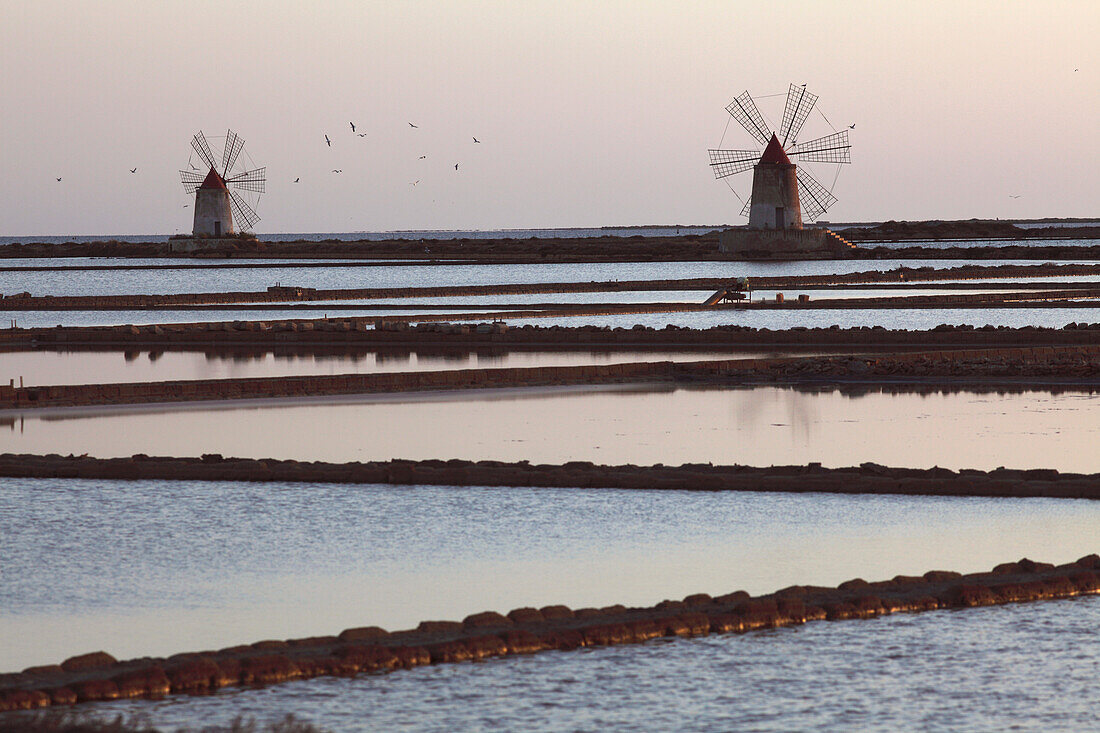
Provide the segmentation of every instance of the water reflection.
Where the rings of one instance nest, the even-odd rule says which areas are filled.
[[[836,388],[805,391],[779,387],[692,389],[644,385],[415,393],[276,401],[206,403],[115,408],[49,409],[23,412],[25,432],[0,434],[0,451],[87,454],[98,456],[223,454],[231,456],[331,461],[458,458],[557,463],[578,460],[617,464],[706,462],[756,465],[821,463],[828,466],[856,465],[868,461],[897,466],[993,469],[999,466],[1100,472],[1100,454],[1091,449],[1100,439],[1100,396],[1085,391],[949,392],[893,393],[882,388],[852,393]]]
[[[216,349],[128,350],[81,349],[0,352],[0,379],[24,379],[26,385],[130,382],[437,370],[463,368],[568,366],[647,361],[686,361],[712,359],[757,358],[795,354],[806,355],[863,352],[869,349],[837,348],[786,349],[747,348],[652,350],[579,349],[573,350],[519,350],[500,348],[357,348],[323,347],[220,347]]]

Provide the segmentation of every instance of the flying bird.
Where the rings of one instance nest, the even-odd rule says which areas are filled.
[[[477,137],[472,137],[474,143],[479,143],[479,145],[481,141],[476,138]]]
[[[459,169],[459,165],[457,162],[454,166],[455,170],[458,171]]]
[[[356,134],[360,137],[364,137],[367,136],[367,133],[358,133]]]
[[[418,179],[415,181],[410,183],[410,185],[415,187],[420,181],[420,179]]]
[[[1020,198],[1022,196],[1020,195],[1009,195],[1009,198],[1016,199]]]
[[[62,180],[62,178],[61,177],[57,177],[56,180],[57,182],[61,182]]]
[[[415,128],[418,129],[418,126],[410,122],[408,123],[411,128]]]
[[[351,129],[351,131],[354,133],[356,131],[356,127],[354,122],[349,122]]]
[[[326,133],[325,138],[325,139],[327,146],[331,147],[331,141],[327,135]]]
[[[132,169],[130,169],[130,171],[132,174],[136,173],[137,169],[136,167]]]
[[[298,183],[300,179],[300,177],[296,177],[293,183]]]
[[[426,159],[427,156],[426,155],[422,155],[420,156],[419,156],[418,160],[421,160]]]
[[[849,129],[855,129],[856,124],[851,124],[850,126],[849,124]]]
[[[332,172],[338,174],[342,172],[342,169],[333,169]]]

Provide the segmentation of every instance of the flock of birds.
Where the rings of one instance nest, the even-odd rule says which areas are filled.
[[[363,132],[359,132],[355,122],[349,121],[351,132],[359,137],[367,137],[367,133]],[[332,148],[332,140],[327,133],[324,133],[324,140],[327,147]],[[419,129],[419,126],[412,122],[408,122],[409,127],[413,129]],[[476,136],[472,136],[473,143],[478,144],[482,143]],[[344,171],[341,169],[332,169],[332,174],[339,174]],[[453,167],[456,172],[460,170],[460,163],[456,162]],[[410,182],[410,185],[415,187],[421,180],[420,179]],[[420,155],[417,160],[423,160],[427,159],[427,155]],[[296,177],[292,183],[300,183],[300,177]]]

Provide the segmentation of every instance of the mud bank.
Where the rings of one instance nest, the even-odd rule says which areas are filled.
[[[506,614],[490,611],[470,615],[461,621],[424,621],[415,629],[392,632],[372,626],[347,629],[337,635],[285,640],[267,640],[225,649],[119,661],[103,650],[0,676],[0,712],[127,698],[157,698],[172,694],[205,694],[224,687],[267,685],[299,679],[389,672],[423,665],[483,660],[507,655],[639,643],[663,637],[693,637],[721,633],[743,633],[810,622],[873,618],[889,614],[1065,598],[1100,593],[1100,556],[1092,554],[1060,567],[1025,559],[996,566],[991,572],[964,575],[949,571],[930,571],[921,576],[899,576],[875,583],[856,578],[834,587],[793,586],[756,598],[741,590],[717,596],[700,593],[642,608],[611,607],[571,609],[564,605],[514,609]]]
[[[302,310],[366,310],[391,311],[395,309],[436,310],[446,307],[468,311],[461,318],[493,317],[520,318],[569,315],[581,316],[719,310],[804,310],[903,309],[1021,307],[1097,308],[1100,289],[1090,284],[1073,284],[1041,289],[1030,287],[1016,291],[993,288],[991,292],[959,294],[919,295],[900,295],[864,297],[839,297],[814,300],[800,296],[798,300],[745,300],[735,304],[644,302],[571,303],[567,302],[520,303],[499,302],[481,303],[453,303],[448,306],[416,304],[350,304],[325,302],[322,306],[281,301],[265,302],[263,298],[233,301],[236,310],[273,311]],[[0,310],[26,311],[197,310],[225,310],[218,299],[232,294],[219,294],[195,300],[209,300],[210,304],[189,303],[179,304],[144,302],[161,296],[81,296],[17,298],[0,298]],[[424,316],[408,315],[398,317],[410,321],[445,318],[448,314],[430,313]],[[351,299],[351,295],[342,295],[335,300]],[[700,291],[700,302],[707,291]]]
[[[933,378],[1003,379],[1027,379],[1034,383],[1100,384],[1100,346],[976,349],[834,356],[805,356],[677,362],[667,361],[575,366],[500,368],[308,376],[270,377],[74,385],[0,386],[0,409],[15,409],[297,397],[418,391],[640,382],[710,382],[732,385],[857,379],[863,382],[917,380]]]
[[[552,348],[633,347],[644,348],[746,346],[969,346],[973,347],[1091,345],[1100,343],[1100,323],[1070,323],[1061,328],[954,325],[947,323],[927,330],[891,330],[878,326],[772,329],[727,324],[700,330],[670,325],[660,329],[637,325],[631,328],[596,326],[565,327],[526,325],[505,330],[475,323],[421,323],[413,326],[403,317],[350,317],[318,319],[181,323],[176,324],[0,329],[0,348],[11,350],[45,347],[60,348],[75,345],[111,345],[148,348],[183,345],[207,347],[257,345],[281,346],[432,347]],[[452,313],[437,319],[458,320],[461,316]]]
[[[399,460],[345,463],[306,462],[292,460],[229,458],[207,454],[200,458],[136,456],[104,459],[82,456],[0,454],[0,476],[31,478],[283,482],[504,487],[585,488],[692,491],[748,491],[890,495],[1021,497],[1100,499],[1100,474],[1061,473],[1052,469],[1020,470],[1001,468],[992,471],[900,468],[865,463],[857,467],[827,468],[820,465],[762,467],[697,464],[674,466],[601,465],[588,462],[572,462],[560,465],[457,460]]]

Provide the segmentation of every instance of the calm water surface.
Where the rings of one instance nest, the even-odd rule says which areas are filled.
[[[334,731],[400,730],[442,732],[456,730],[607,731],[667,730],[690,731],[769,731],[820,730],[1081,731],[1095,728],[1095,700],[1100,690],[1100,648],[1094,634],[1100,619],[1100,597],[1082,599],[886,617],[871,621],[824,622],[751,634],[654,641],[643,645],[556,652],[346,679],[321,678],[257,690],[227,692],[210,697],[110,704],[100,709],[105,713],[140,711],[164,726],[225,724],[241,713],[262,720],[277,720],[290,712]]]
[[[486,390],[244,402],[13,411],[0,412],[0,452],[80,454],[109,457],[135,454],[193,456],[210,453],[244,457],[336,461],[457,458],[556,463],[578,460],[615,464],[706,462],[755,465],[822,463],[828,466],[847,466],[869,461],[895,466],[993,469],[1000,466],[1100,473],[1100,394],[1072,391],[895,393],[876,387],[806,390],[777,387],[737,388],[674,388],[670,386],[631,385],[598,387]]]
[[[289,272],[281,268],[247,267],[232,269],[94,271],[0,272],[0,294],[28,291],[35,295],[162,294],[189,292],[260,291],[278,282],[287,285],[321,288],[421,287],[519,283],[574,282],[625,280],[808,275],[895,269],[899,267],[955,267],[965,263],[958,260],[897,260],[867,261],[848,260],[834,261],[751,262],[563,263],[484,265],[305,268]],[[1018,264],[1022,261],[982,260],[983,265]]]
[[[5,479],[0,484],[0,553],[5,558],[0,588],[0,672],[103,648],[120,658],[214,648],[260,640],[336,633],[347,627],[375,624],[392,629],[408,628],[425,619],[458,619],[475,612],[563,602],[573,607],[648,604],[693,593],[766,592],[797,583],[835,584],[854,577],[880,579],[938,568],[972,572],[1023,556],[1064,563],[1096,550],[1100,503],[1078,500],[901,497],[696,492],[211,482]]]

